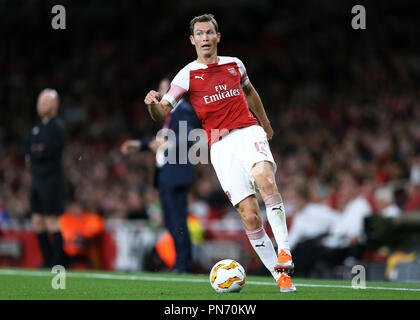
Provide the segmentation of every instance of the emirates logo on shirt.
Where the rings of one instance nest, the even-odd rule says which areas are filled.
[[[221,84],[223,85],[219,85],[215,86],[216,94],[213,95],[203,96],[205,104],[207,104],[219,101],[228,98],[235,96],[239,96],[240,94],[240,90],[238,89],[232,89],[228,90],[226,84]]]

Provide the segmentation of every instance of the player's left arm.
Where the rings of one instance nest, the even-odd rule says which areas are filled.
[[[249,107],[253,112],[259,121],[260,124],[263,128],[267,134],[267,139],[270,140],[272,139],[274,133],[269,120],[267,116],[262,102],[260,97],[258,93],[253,86],[250,81],[246,85],[242,87],[244,93]]]

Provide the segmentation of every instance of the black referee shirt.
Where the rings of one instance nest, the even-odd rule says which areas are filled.
[[[43,180],[56,178],[58,179],[62,178],[63,173],[62,164],[62,155],[67,136],[67,132],[64,123],[60,118],[56,116],[50,120],[47,124],[39,123],[33,127],[25,143],[25,155],[29,156],[30,166],[33,182],[38,182],[42,183]]]

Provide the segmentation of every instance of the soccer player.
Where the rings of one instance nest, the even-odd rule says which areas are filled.
[[[152,90],[146,96],[144,101],[153,120],[161,122],[182,97],[188,93],[191,103],[207,134],[211,160],[217,176],[224,191],[239,213],[251,244],[263,263],[273,276],[280,287],[280,292],[290,292],[297,291],[290,278],[294,268],[288,242],[288,235],[283,202],[275,181],[276,165],[267,142],[273,137],[273,130],[267,117],[260,97],[248,78],[244,64],[237,58],[217,55],[217,50],[221,37],[216,20],[212,14],[205,14],[193,18],[190,23],[190,41],[197,53],[197,59],[180,70],[171,83],[170,90],[163,96]],[[255,184],[265,202],[267,216],[278,246],[277,254],[263,227],[256,195]],[[256,119],[249,109],[256,115]]]
[[[63,249],[63,241],[58,218],[64,211],[64,181],[62,163],[62,155],[67,134],[63,121],[57,116],[59,105],[59,98],[56,90],[50,89],[45,89],[38,95],[37,106],[37,111],[41,121],[33,127],[27,139],[25,149],[25,153],[30,165],[30,169],[32,178],[30,190],[30,208],[32,215],[32,223],[37,236],[43,259],[43,263],[42,267],[51,267],[55,265],[64,265],[65,261],[65,255]],[[52,233],[51,241],[48,232]]]

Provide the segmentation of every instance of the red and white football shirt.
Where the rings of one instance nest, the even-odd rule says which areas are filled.
[[[241,87],[247,85],[249,81],[244,64],[238,58],[232,57],[219,57],[218,63],[205,65],[194,61],[185,66],[175,77],[171,83],[171,87],[167,94],[163,96],[162,100],[166,100],[173,106],[186,94],[188,93],[190,101],[207,134],[209,146],[216,141],[229,130],[255,125],[259,123],[250,111]]]

